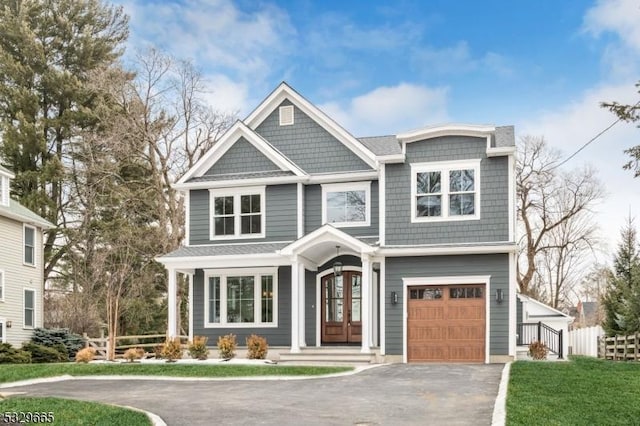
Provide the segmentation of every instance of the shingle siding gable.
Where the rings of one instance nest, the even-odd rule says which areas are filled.
[[[350,171],[371,170],[371,167],[311,118],[298,108],[294,106],[294,125],[279,126],[279,107],[274,110],[257,128],[256,132],[268,141],[277,149],[306,172],[311,174],[316,173],[346,172]],[[290,101],[284,100],[279,106],[291,105]]]
[[[241,137],[204,175],[223,175],[227,174],[251,172],[274,171],[281,169],[277,166],[249,142],[244,138]]]

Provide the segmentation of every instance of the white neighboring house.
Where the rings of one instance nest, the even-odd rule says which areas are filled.
[[[31,338],[34,328],[42,327],[43,315],[43,291],[44,287],[43,270],[43,231],[52,228],[52,224],[20,204],[9,196],[10,180],[16,177],[7,169],[0,165],[0,341],[17,346]]]

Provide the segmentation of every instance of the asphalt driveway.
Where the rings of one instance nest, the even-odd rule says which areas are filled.
[[[30,396],[56,396],[126,405],[150,411],[158,415],[169,425],[284,425],[293,424],[316,425],[490,425],[503,365],[499,364],[487,365],[411,365],[395,364],[377,367],[349,376],[300,380],[175,381],[167,380],[73,380],[12,388],[5,390],[26,392]]]

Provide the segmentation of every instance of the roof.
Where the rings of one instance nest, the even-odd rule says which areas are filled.
[[[251,243],[208,245],[182,247],[170,253],[166,254],[161,257],[168,258],[189,257],[222,256],[253,254],[274,253],[290,244],[290,242],[272,242],[268,243]]]
[[[0,166],[0,172],[2,173],[10,176],[11,179],[12,177],[13,179],[14,175],[10,170],[6,168],[1,165]]]
[[[274,171],[253,172],[243,173],[228,174],[210,175],[202,175],[204,176],[190,178],[187,182],[207,182],[211,181],[234,180],[252,179],[259,178],[277,177],[286,176],[295,176],[294,172],[288,171],[276,170]]]
[[[365,137],[357,138],[360,142],[377,156],[386,155],[401,154],[402,150],[400,144],[399,144],[395,135],[386,135],[384,136]]]
[[[48,221],[41,217],[22,205],[17,201],[13,199],[9,199],[9,206],[0,205],[0,216],[2,216],[46,229],[54,228],[55,226]]]

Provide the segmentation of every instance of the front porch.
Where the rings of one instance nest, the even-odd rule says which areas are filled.
[[[379,279],[381,261],[374,256],[377,247],[364,241],[376,242],[373,238],[355,238],[329,225],[325,226],[292,243],[284,244],[231,246],[233,250],[241,249],[265,252],[227,255],[222,246],[199,247],[201,255],[187,259],[183,256],[162,261],[169,271],[168,314],[168,336],[178,335],[176,285],[178,273],[188,274],[189,278],[189,338],[203,335],[209,337],[209,346],[214,347],[219,336],[231,333],[236,334],[238,343],[242,347],[247,336],[254,333],[266,337],[270,347],[274,349],[271,359],[290,362],[303,362],[313,359],[319,362],[358,363],[380,362],[380,343],[383,338],[384,296],[383,282]],[[333,264],[341,264],[338,271]]]

